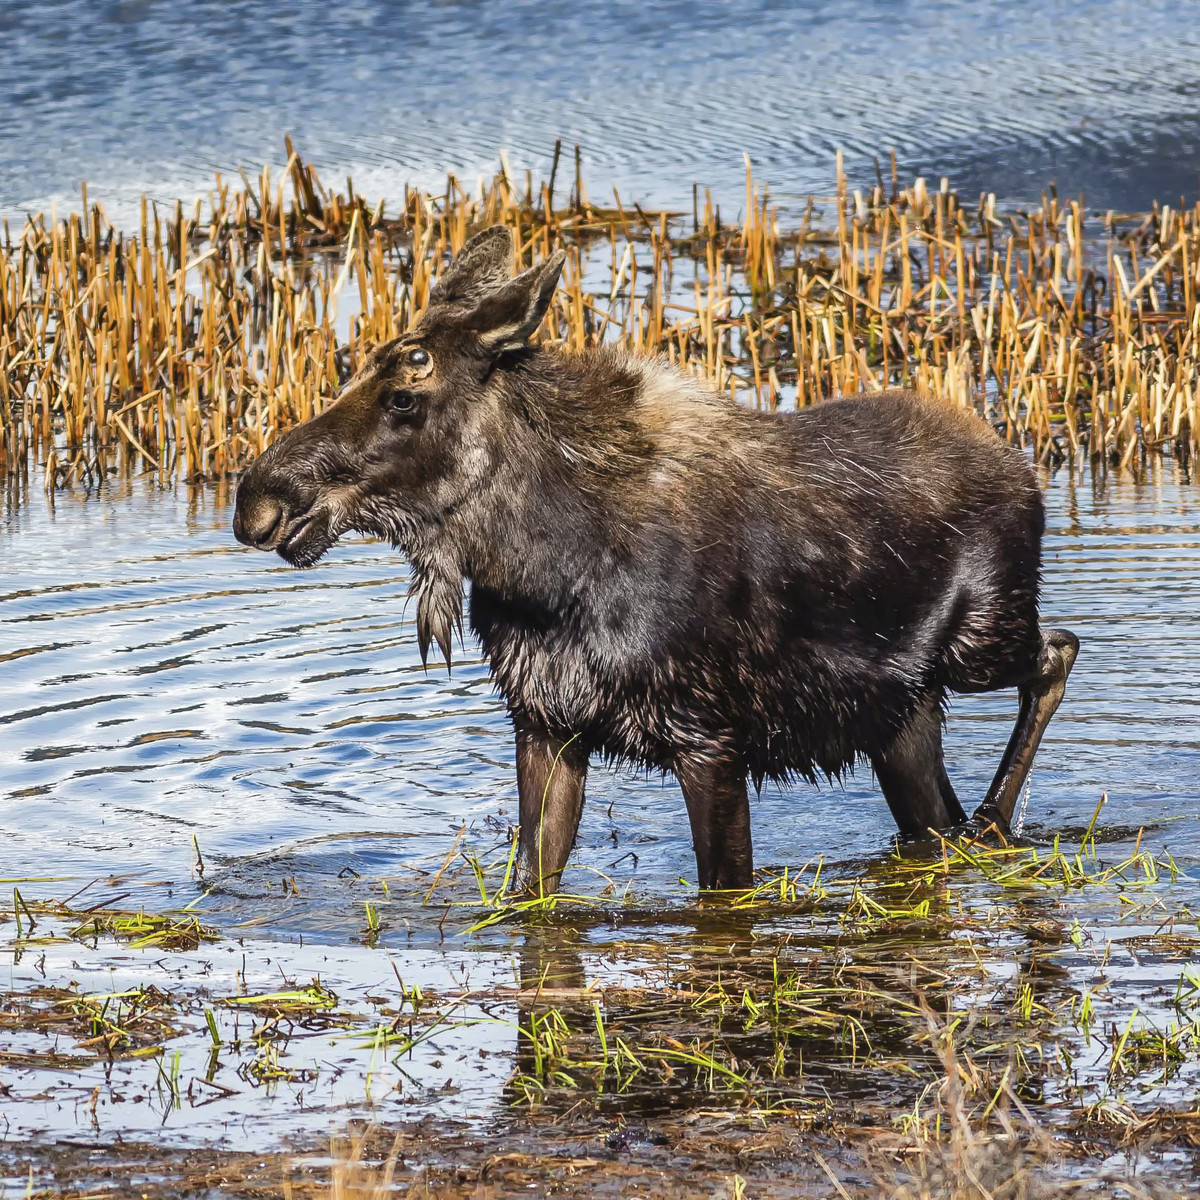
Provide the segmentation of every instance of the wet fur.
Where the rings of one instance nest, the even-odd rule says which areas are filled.
[[[749,879],[750,849],[743,781],[841,775],[861,757],[876,765],[901,828],[914,834],[962,815],[941,765],[940,714],[947,692],[1025,686],[1040,726],[1025,739],[1031,756],[1075,654],[1045,649],[1037,618],[1043,505],[1030,466],[972,414],[905,392],[871,393],[788,414],[759,412],[729,403],[687,373],[607,347],[574,354],[527,344],[552,298],[562,255],[511,280],[509,234],[497,228],[478,236],[447,269],[415,329],[376,351],[330,410],[281,438],[248,470],[239,487],[235,532],[243,540],[309,566],[349,528],[388,538],[411,559],[421,656],[436,642],[449,663],[467,581],[470,619],[517,730],[523,793],[522,870],[532,872],[548,795],[562,811],[550,833],[569,850],[590,753],[676,773],[683,781],[699,857],[713,850],[703,886],[741,885]],[[565,776],[549,784],[566,743]],[[1054,676],[1055,699],[1039,701]]]
[[[1029,675],[1038,649],[1037,600],[1042,508],[1037,486],[1022,458],[973,419],[902,392],[855,398],[792,414],[767,414],[734,407],[669,369],[604,350],[575,357],[534,353],[503,377],[509,448],[488,491],[444,528],[447,559],[470,580],[470,618],[512,715],[613,758],[671,770],[683,750],[742,760],[753,779],[834,775],[891,743],[926,696],[1015,684]]]

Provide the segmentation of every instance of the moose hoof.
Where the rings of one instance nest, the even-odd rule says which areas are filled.
[[[945,841],[974,843],[991,848],[1032,846],[1031,840],[1013,833],[1008,823],[1002,816],[981,809],[965,822],[958,823],[942,831],[940,835]]]

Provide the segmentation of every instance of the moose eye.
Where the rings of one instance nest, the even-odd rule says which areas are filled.
[[[419,347],[410,350],[406,357],[409,365],[416,366],[422,366],[428,363],[429,359],[429,353],[424,349]]]
[[[388,411],[398,413],[408,413],[414,409],[416,402],[414,394],[410,392],[389,389],[383,392],[380,397],[381,406]]]

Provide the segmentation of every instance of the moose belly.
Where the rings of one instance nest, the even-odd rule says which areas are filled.
[[[536,628],[528,621],[516,622],[474,598],[471,620],[511,714],[563,738],[578,736],[593,753],[654,768],[671,770],[682,753],[698,750],[739,758],[756,779],[836,775],[892,738],[920,698],[919,677],[908,662],[874,654],[860,659],[841,645],[836,648],[807,641],[784,655],[753,653],[748,647],[713,642],[671,646],[661,655],[616,652],[607,641],[582,638],[560,626]]]

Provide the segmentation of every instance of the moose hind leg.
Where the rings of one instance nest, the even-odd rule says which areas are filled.
[[[1034,676],[1019,687],[1019,711],[1017,721],[989,791],[972,818],[979,824],[994,824],[1005,834],[1010,833],[1012,817],[1044,731],[1063,698],[1067,679],[1078,653],[1079,640],[1071,631],[1059,629],[1041,630],[1041,644]]]
[[[733,762],[717,761],[698,755],[688,755],[678,760],[675,772],[682,789],[690,822],[697,865],[699,887],[704,890],[740,889],[753,887],[753,863],[749,803],[744,766]]]
[[[931,695],[923,702],[885,752],[871,756],[871,762],[878,782],[902,836],[909,838],[922,838],[931,830],[940,831],[965,820],[965,814],[946,773],[943,757],[942,738],[943,715],[936,696]]]
[[[540,731],[518,728],[516,737],[519,808],[518,878],[525,890],[536,896],[546,896],[557,890],[559,879],[573,847],[583,807],[588,754],[578,744],[560,741]]]

